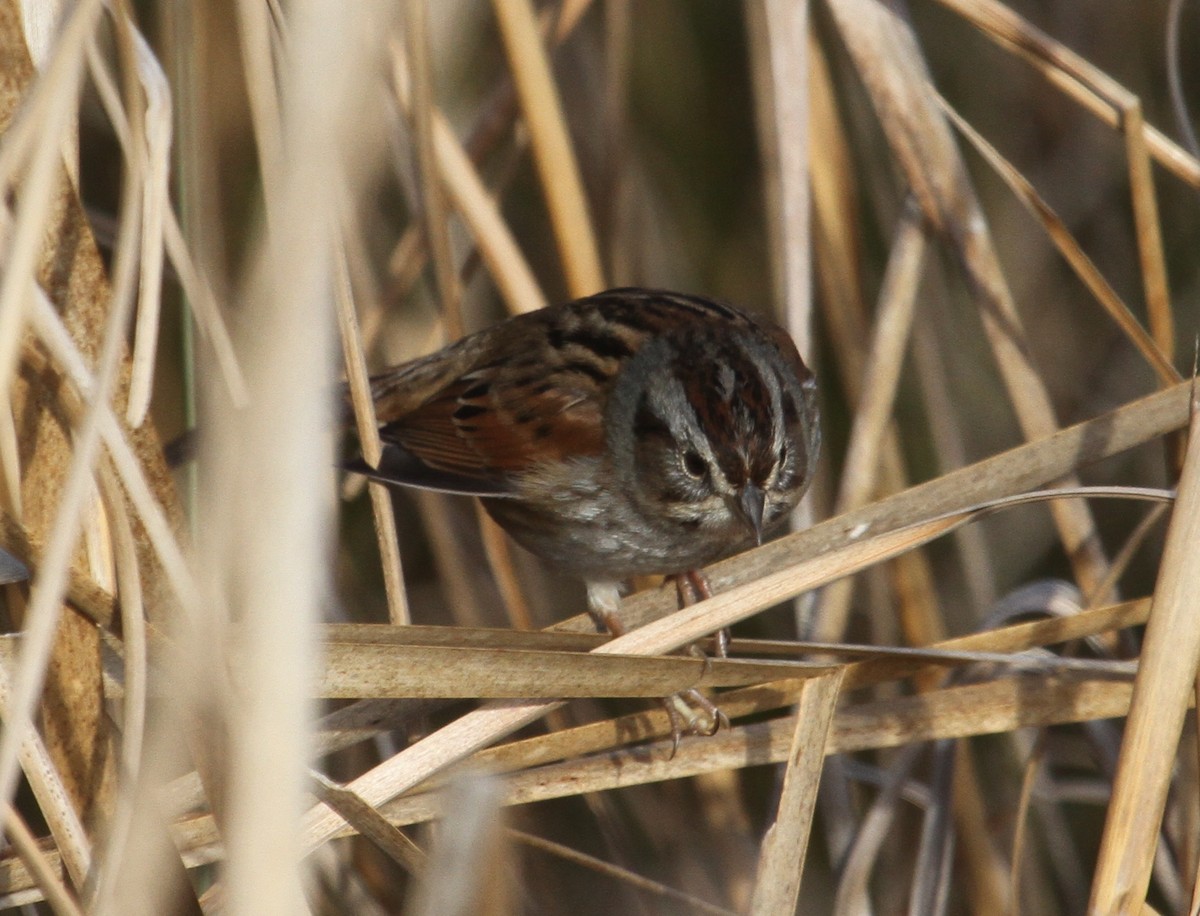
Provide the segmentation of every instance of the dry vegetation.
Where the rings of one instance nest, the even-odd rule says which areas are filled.
[[[1189,428],[1194,340],[1200,320],[1200,172],[1187,112],[1200,93],[1197,4],[967,0],[760,2],[499,1],[72,3],[0,0],[0,214],[0,573],[5,581],[0,642],[0,912],[94,913],[1133,913],[1200,912],[1200,739],[1192,709],[1200,649],[1200,442]],[[580,588],[518,553],[468,501],[388,492],[334,476],[344,417],[332,391],[347,378],[367,459],[378,449],[365,375],[513,312],[631,282],[706,292],[776,312],[822,377],[825,444],[820,477],[795,533],[709,569],[716,597],[679,612],[673,587],[643,582],[622,611],[639,628],[613,642],[589,632]],[[714,692],[733,727],[670,750],[666,713],[652,699],[695,684]],[[679,650],[733,625],[733,658],[706,663]],[[198,459],[169,471],[162,445],[198,424]]]

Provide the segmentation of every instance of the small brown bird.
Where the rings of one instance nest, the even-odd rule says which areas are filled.
[[[697,296],[640,288],[622,288],[508,319],[423,358],[390,369],[371,379],[384,449],[377,469],[358,461],[348,468],[388,483],[479,496],[490,515],[522,546],[557,567],[586,579],[593,616],[615,634],[623,632],[616,614],[619,582],[637,574],[684,574],[756,543],[794,507],[812,480],[820,438],[815,380],[784,330],[728,305]]]

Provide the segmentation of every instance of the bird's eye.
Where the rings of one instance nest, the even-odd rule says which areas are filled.
[[[689,476],[697,480],[702,480],[708,475],[708,469],[706,463],[700,454],[693,449],[689,449],[683,453],[682,461],[683,469]]]

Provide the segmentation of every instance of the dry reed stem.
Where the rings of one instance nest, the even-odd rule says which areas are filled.
[[[212,348],[232,405],[237,408],[245,407],[247,397],[245,377],[235,354],[228,330],[212,291],[196,268],[173,210],[167,209],[163,226],[165,248],[182,286],[200,330]]]
[[[493,150],[504,133],[510,129],[517,112],[514,86],[507,75],[496,87],[483,105],[473,127],[463,145],[470,161],[477,167]],[[428,252],[419,226],[414,223],[407,228],[395,245],[388,261],[389,286],[388,301],[399,301],[410,289],[423,269]],[[591,4],[591,0],[567,0],[557,8],[547,7],[541,11],[539,26],[545,39],[556,47],[568,38]],[[377,331],[380,313],[373,312],[369,326]],[[523,134],[514,138],[514,146],[524,144]],[[364,336],[370,343],[374,333],[369,333]]]
[[[52,207],[62,161],[60,151],[76,109],[85,56],[82,52],[94,29],[103,6],[96,0],[87,0],[76,5],[62,26],[55,51],[40,78],[33,84],[28,101],[12,96],[4,99],[5,156],[0,152],[0,177],[6,187],[16,184],[18,169],[29,169],[21,181],[22,194],[15,209],[16,217],[5,238],[5,268],[0,279],[0,404],[10,404],[10,389],[26,316],[26,303],[31,296],[37,264],[44,241],[43,234]],[[2,33],[6,55],[14,80],[27,85],[33,76],[20,24],[20,13],[13,0],[6,0]],[[24,102],[21,117],[13,118],[18,102]]]
[[[984,330],[1019,423],[1027,439],[1049,436],[1058,426],[1049,396],[1027,350],[1024,330],[983,213],[949,131],[926,88],[930,78],[908,25],[876,0],[838,0],[830,8],[865,81],[899,165],[930,224],[946,238],[964,270],[982,314]],[[1089,509],[1081,504],[1056,504],[1049,507],[1077,578],[1088,593],[1105,577],[1106,563]],[[1069,479],[1062,482],[1069,487],[1077,482]]]
[[[928,90],[929,75],[908,24],[876,0],[838,0],[829,7],[865,82],[898,165],[929,223],[946,239],[963,270],[980,310],[985,333],[1021,429],[1029,440],[1051,435],[1059,427],[1048,393],[1028,351],[1022,322],[996,252],[986,220],[947,125]],[[1087,593],[1106,577],[1107,565],[1089,508],[1079,504],[1056,504],[1050,508],[1073,571]],[[1063,482],[1069,487],[1077,482],[1069,479]]]
[[[52,755],[39,734],[34,729],[27,729],[15,751],[26,779],[61,857],[60,867],[64,868],[76,888],[83,888],[93,861],[91,844],[70,793],[64,783]],[[10,711],[12,699],[10,672],[13,666],[5,665],[0,671],[0,706],[4,711],[5,732],[16,732]]]
[[[837,712],[825,751],[832,754],[902,746],[926,741],[1010,732],[1016,729],[1120,717],[1128,712],[1132,685],[1104,679],[1033,675],[929,692],[921,695],[850,705]],[[504,805],[514,805],[688,777],[703,773],[781,762],[787,758],[796,726],[791,717],[731,728],[710,738],[685,739],[672,759],[669,741],[533,769],[508,776]],[[174,834],[189,864],[213,860],[215,836],[211,815],[196,815],[175,823]],[[434,819],[441,814],[438,793],[423,793],[390,801],[380,811],[391,822],[400,826]],[[21,890],[29,877],[14,865],[9,890]],[[330,837],[351,835],[343,823],[336,824]]]
[[[838,697],[842,672],[835,671],[811,681],[800,689],[795,710],[795,729],[787,758],[775,821],[768,829],[763,840],[755,881],[755,889],[749,911],[753,914],[793,913],[796,909],[807,848],[825,754],[824,750]]]
[[[428,863],[407,910],[415,916],[469,915],[498,916],[513,911],[507,869],[502,869],[504,834],[501,823],[500,788],[497,780],[485,774],[463,773],[443,790],[446,803],[445,815],[433,840]]]
[[[111,394],[117,391],[127,322],[132,309],[137,263],[136,249],[140,220],[140,160],[141,118],[132,117],[133,154],[127,161],[121,205],[124,214],[115,249],[111,300],[101,274],[95,250],[84,245],[78,253],[65,240],[66,227],[82,217],[59,169],[56,205],[47,224],[37,221],[39,242],[45,246],[37,274],[47,274],[64,259],[76,273],[54,291],[65,313],[74,316],[78,333],[93,350],[99,341],[93,403],[85,410],[69,447],[54,418],[29,396],[21,408],[22,423],[33,423],[44,446],[24,482],[27,523],[48,529],[47,547],[26,613],[22,654],[14,670],[5,707],[6,729],[0,740],[0,798],[10,798],[16,783],[18,749],[32,723],[32,713],[46,682],[60,701],[49,704],[56,714],[46,717],[47,745],[62,771],[70,795],[84,817],[104,810],[111,801],[112,779],[111,758],[101,751],[87,766],[72,765],[80,753],[77,742],[105,748],[107,723],[101,708],[98,635],[74,615],[67,615],[59,627],[64,593],[84,511],[92,494],[92,470],[99,451],[103,421]],[[56,504],[49,506],[50,492],[30,488],[61,487]],[[40,278],[31,270],[27,278],[33,290]],[[47,155],[58,166],[57,144]],[[118,38],[123,37],[118,17]]]
[[[355,794],[339,786],[323,774],[310,770],[311,789],[320,801],[339,813],[359,833],[370,840],[391,859],[414,875],[422,875],[427,858],[424,852],[398,828],[383,818],[377,809],[367,804]]]
[[[502,601],[507,619],[515,629],[529,631],[535,628],[533,612],[524,594],[514,563],[510,542],[504,532],[487,514],[481,503],[476,502],[476,518],[486,559]]]
[[[1157,332],[1153,338],[1144,328],[1069,231],[1061,219],[1038,194],[1029,181],[1014,167],[939,95],[938,100],[942,110],[1015,193],[1018,199],[1042,225],[1050,239],[1075,273],[1116,324],[1119,329],[1155,372],[1162,386],[1178,383],[1182,378],[1171,362],[1172,346],[1164,349],[1159,345]]]
[[[435,111],[433,115],[433,133],[440,174],[452,203],[472,233],[481,256],[510,312],[517,314],[545,307],[547,303],[520,249],[480,177],[443,116]],[[406,110],[410,103],[410,93],[405,56],[399,45],[393,42],[391,46],[393,79],[399,101]]]
[[[575,299],[604,289],[603,275],[582,181],[532,5],[528,0],[494,0],[492,6],[505,44],[509,65],[516,87],[526,125],[530,132],[531,144],[569,293]]]
[[[1146,143],[1141,101],[1135,97],[1122,107],[1121,128],[1124,136],[1137,247],[1150,329],[1159,348],[1169,361],[1175,355],[1175,324],[1172,312],[1163,241],[1150,157]]]
[[[1123,740],[1092,888],[1090,907],[1093,912],[1130,912],[1145,899],[1184,714],[1190,703],[1200,658],[1200,629],[1194,618],[1194,597],[1200,589],[1200,566],[1195,561],[1195,550],[1200,541],[1200,434],[1193,424],[1143,645],[1138,676]]]
[[[1059,42],[1038,29],[1009,7],[995,0],[938,0],[943,6],[956,12],[995,42],[1028,61],[1045,78],[1110,127],[1120,128],[1122,113],[1136,97],[1110,76]],[[1200,188],[1200,161],[1152,126],[1142,123],[1143,142],[1150,153],[1159,163],[1188,184]]]
[[[464,335],[464,325],[461,307],[461,288],[451,246],[443,186],[438,177],[434,140],[435,99],[430,48],[427,0],[406,0],[404,6],[405,40],[411,77],[412,101],[408,110],[415,142],[420,195],[421,219],[427,246],[433,261],[436,296],[445,325],[446,334],[452,342]]]
[[[89,908],[98,914],[119,912],[118,878],[125,870],[138,797],[137,793],[145,744],[148,690],[148,644],[141,576],[132,526],[124,497],[110,464],[106,462],[100,466],[99,480],[113,532],[117,592],[120,596],[123,658],[121,740],[119,751],[118,792],[106,833],[102,859],[103,867],[98,874]]]
[[[865,505],[874,490],[886,431],[891,418],[915,310],[917,292],[925,262],[925,234],[916,208],[906,207],[898,224],[882,285],[862,385],[862,395],[856,407],[839,484],[835,514]]]
[[[167,512],[175,508],[169,494],[166,471],[161,458],[161,448],[155,456],[146,440],[129,442],[113,411],[105,404],[99,402],[101,433],[106,448],[146,534],[148,545],[158,559],[168,583],[185,611],[192,615],[199,614],[200,603],[198,588],[175,535]],[[61,319],[43,292],[37,290],[29,322],[56,368],[70,384],[60,392],[65,412],[75,421],[83,415],[83,404],[93,400],[96,383],[78,348],[69,335]],[[40,351],[29,348],[22,355],[33,368],[45,367],[47,361]],[[83,588],[80,597],[87,606],[101,612],[107,603],[98,595],[87,597]],[[30,532],[30,542],[42,543]]]
[[[62,865],[61,861],[52,862],[39,846],[37,840],[17,811],[10,805],[5,805],[3,815],[3,831],[8,837],[14,850],[28,869],[35,885],[58,916],[83,916],[83,911],[77,901],[63,883],[59,875]]]
[[[372,466],[377,466],[382,453],[382,448],[350,282],[343,239],[339,234],[333,263],[334,275],[333,290],[341,339],[343,359],[360,447],[364,460]],[[411,616],[406,593],[394,511],[388,487],[370,481],[368,485],[390,619],[393,624],[411,624]]]
[[[459,646],[420,646],[358,642],[326,642],[324,661],[313,691],[314,696],[334,698],[506,698],[552,699],[574,697],[662,697],[690,689],[739,686],[781,678],[824,675],[831,669],[829,665],[778,661],[763,662],[683,657],[618,657],[595,654],[525,649],[466,648]]]
[[[1127,712],[1132,687],[1129,683],[1056,676],[1027,676],[905,697],[849,705],[838,709],[824,750],[827,755],[911,745],[929,741],[1009,732],[1021,728],[1119,717]],[[685,738],[672,758],[669,740],[515,772],[507,777],[506,804],[515,805],[689,777],[703,773],[777,763],[788,758],[796,725],[791,716],[745,725],[737,725],[710,738]],[[437,792],[422,792],[390,801],[380,809],[389,820],[402,826],[439,817]],[[195,842],[203,842],[212,826],[201,817],[187,826]]]
[[[779,0],[769,0],[744,7],[751,47],[750,67],[755,86],[757,118],[767,206],[766,228],[770,245],[770,265],[774,279],[775,305],[801,353],[810,361],[813,354],[810,239],[809,213],[810,209],[809,175],[808,4]]]
[[[348,11],[330,3],[298,7],[278,34],[259,3],[239,4],[243,58],[263,181],[263,232],[254,239],[249,279],[240,295],[248,317],[245,341],[251,398],[245,411],[212,410],[205,423],[213,429],[212,472],[207,475],[203,563],[210,577],[208,625],[217,649],[234,663],[236,679],[211,678],[222,704],[216,710],[229,739],[227,758],[215,761],[228,786],[223,838],[228,853],[222,881],[230,910],[246,912],[304,912],[306,907],[297,840],[297,814],[303,803],[311,710],[305,694],[315,652],[315,627],[326,590],[332,504],[316,495],[332,493],[332,411],[327,388],[334,347],[329,305],[339,208],[362,177],[361,157],[373,149],[352,126],[358,68],[344,66],[352,58],[366,68],[381,55],[386,19],[379,4],[361,4]],[[231,617],[242,623],[232,641]]]

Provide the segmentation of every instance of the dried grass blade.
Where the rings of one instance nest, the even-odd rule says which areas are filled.
[[[491,195],[442,114],[436,111],[433,116],[434,143],[441,175],[452,203],[472,232],[480,253],[511,313],[517,314],[545,307],[547,302],[529,266]],[[404,52],[398,44],[392,43],[391,50],[393,61],[393,77],[399,101],[406,109],[412,104]]]
[[[447,647],[344,644],[326,644],[324,666],[315,689],[315,696],[334,698],[468,698],[661,697],[693,688],[731,687],[788,677],[821,676],[835,666],[794,662],[755,662],[687,657],[618,657],[589,653]]]
[[[791,913],[795,911],[825,754],[823,749],[827,739],[839,693],[842,671],[836,671],[828,675],[812,680],[800,690],[795,711],[796,725],[789,751],[775,820],[764,838],[750,909],[751,914]]]
[[[427,858],[424,852],[398,828],[382,817],[378,810],[365,803],[360,797],[338,785],[319,772],[310,771],[311,787],[314,793],[322,802],[338,812],[362,835],[370,840],[383,852],[413,875],[420,875],[425,867]]]
[[[14,850],[29,871],[31,877],[47,902],[58,916],[83,916],[82,908],[63,883],[59,875],[61,864],[51,862],[18,812],[10,805],[5,805],[3,815],[3,830],[8,836]]]
[[[245,377],[237,358],[224,320],[212,290],[202,278],[193,261],[174,211],[168,208],[164,215],[163,231],[165,248],[186,295],[201,332],[211,345],[232,405],[239,409],[245,406],[248,398]]]
[[[1171,302],[1163,241],[1150,157],[1146,144],[1142,105],[1139,99],[1132,97],[1128,104],[1123,107],[1121,125],[1124,136],[1135,230],[1149,325],[1158,347],[1170,360],[1175,351],[1175,325]]]
[[[812,352],[810,227],[808,45],[809,4],[781,0],[747,4],[745,11],[751,43],[751,68],[755,86],[757,119],[769,217],[764,221],[771,246],[770,262],[775,280],[775,300],[801,353],[810,359]]]
[[[905,206],[897,227],[881,290],[862,387],[862,395],[856,408],[836,503],[838,513],[865,505],[874,490],[883,448],[914,316],[917,291],[925,259],[926,241],[919,213],[915,207]]]
[[[353,301],[343,236],[338,235],[335,241],[336,250],[333,262],[334,279],[333,290],[349,392],[351,398],[360,446],[365,461],[372,466],[378,466],[382,450],[359,327]],[[405,587],[394,511],[387,486],[371,481],[368,485],[372,506],[374,523],[380,556],[391,624],[409,624],[411,619]]]
[[[128,25],[133,38],[138,74],[145,97],[144,132],[146,175],[142,198],[142,256],[139,282],[138,309],[131,363],[132,367],[126,417],[130,426],[136,428],[144,422],[150,405],[161,304],[161,284],[164,254],[163,223],[169,205],[169,171],[172,134],[172,105],[170,89],[159,62],[142,35],[130,21]]]
[[[1021,202],[1042,224],[1052,242],[1085,285],[1155,372],[1163,386],[1179,382],[1182,378],[1171,362],[1169,355],[1174,347],[1162,349],[1160,334],[1151,337],[1072,235],[1060,218],[1037,192],[1030,182],[939,95],[938,100],[942,110],[1007,184]]]
[[[23,735],[16,749],[21,768],[36,799],[41,815],[47,823],[67,873],[76,887],[84,887],[93,860],[91,845],[77,813],[70,800],[70,795],[53,763],[48,749],[37,731],[31,728]],[[16,732],[11,718],[12,700],[10,685],[10,666],[0,666],[0,709],[3,713],[4,730],[9,733]],[[8,809],[11,803],[6,802],[3,808]]]
[[[575,299],[604,289],[603,274],[582,182],[532,5],[528,0],[494,0],[493,9],[498,22],[527,127],[530,131],[532,147],[569,291]]]
[[[81,417],[83,403],[99,403],[101,433],[106,447],[132,503],[162,564],[171,585],[185,610],[196,614],[200,605],[196,584],[163,507],[154,495],[143,467],[108,404],[94,401],[96,382],[53,306],[39,287],[34,300],[30,323],[57,366],[70,382],[74,391],[64,395],[64,406],[73,419]],[[40,351],[27,349],[24,356],[34,366],[43,361]],[[103,603],[88,601],[101,610]]]
[[[1200,658],[1200,624],[1196,621],[1194,597],[1200,592],[1200,565],[1195,562],[1196,545],[1200,543],[1200,429],[1193,423],[1176,502],[1168,532],[1141,655],[1141,666],[1122,743],[1114,785],[1093,882],[1090,908],[1097,912],[1128,911],[1140,905],[1145,898],[1183,718],[1190,703]]]
[[[1118,128],[1123,107],[1121,100],[1131,98],[1132,93],[1070,49],[1031,24],[1012,9],[997,0],[938,0],[943,6],[956,12],[990,38],[1029,61],[1042,75],[1110,127]],[[1200,187],[1200,161],[1152,126],[1143,126],[1144,142],[1154,157],[1179,178],[1195,187]]]
[[[825,749],[826,755],[890,747],[900,747],[925,741],[1009,732],[1022,727],[1078,722],[1122,716],[1128,710],[1130,684],[1074,678],[1033,676],[928,692],[921,695],[850,705],[837,710]],[[702,773],[782,762],[787,758],[796,726],[791,716],[727,729],[710,738],[683,739],[674,757],[670,757],[670,741],[524,770],[508,777],[507,804],[520,804],[687,777]],[[429,792],[398,798],[381,808],[390,821],[404,825],[438,816],[436,793]]]
[[[432,66],[429,44],[429,22],[427,0],[406,0],[404,7],[405,35],[412,90],[412,102],[408,110],[412,123],[416,147],[422,223],[428,248],[432,258],[439,304],[448,337],[454,341],[464,334],[464,325],[461,307],[461,290],[457,271],[454,263],[442,183],[438,178],[434,140],[434,99]]]
[[[896,11],[875,0],[837,0],[829,6],[843,38],[861,73],[897,162],[930,225],[948,241],[965,274],[981,315],[986,335],[1010,401],[1026,439],[1046,437],[1058,430],[1057,418],[1047,390],[1031,358],[1020,315],[998,257],[986,219],[949,130],[926,87],[930,78],[910,27]],[[1075,575],[1088,593],[1107,576],[1107,564],[1089,507],[1078,504],[1057,503],[1049,507]]]
[[[1073,678],[1034,676],[928,692],[923,695],[854,705],[838,711],[825,752],[830,754],[904,745],[914,742],[1008,732],[1019,728],[1120,717],[1127,713],[1132,688],[1128,684]],[[779,762],[787,758],[795,728],[790,717],[727,729],[710,738],[684,739],[672,759],[668,742],[535,769],[510,776],[505,804],[520,804],[731,769]],[[175,836],[189,866],[214,860],[217,837],[211,815],[198,815],[175,824]],[[404,825],[433,819],[441,813],[437,793],[423,793],[390,801],[380,810],[393,824]],[[350,834],[339,817],[329,822],[329,838]],[[310,813],[310,832],[324,827],[327,818]],[[8,890],[19,890],[28,885],[15,882]],[[520,704],[510,704],[515,716]]]
[[[605,644],[595,650],[598,654],[652,654],[671,650],[823,582],[847,573],[848,569],[883,560],[956,526],[942,520],[844,547],[836,565],[828,558],[816,558],[690,607],[668,620],[656,622]],[[419,784],[441,769],[494,742],[560,706],[558,701],[495,701],[465,715],[360,776],[349,786],[372,804],[379,804]],[[309,850],[329,839],[340,827],[341,819],[327,810],[314,809],[309,815],[304,840]]]
[[[0,404],[9,404],[14,365],[23,336],[21,332],[35,284],[37,261],[45,240],[43,236],[62,165],[60,150],[76,114],[85,56],[83,50],[94,31],[102,8],[100,0],[85,0],[74,7],[62,26],[54,53],[18,117],[5,123],[5,144],[0,147],[0,179],[5,187],[15,186],[17,169],[28,163],[28,172],[20,182],[21,192],[15,224],[5,240],[3,270],[0,277]],[[14,83],[11,92],[32,79],[23,35],[19,27],[5,30],[1,40],[15,44],[3,50]],[[16,110],[18,100],[15,96],[3,99],[7,110]]]
[[[41,479],[61,487],[61,497],[48,526],[47,550],[34,585],[24,628],[22,649],[4,705],[6,728],[0,739],[0,800],[10,800],[15,788],[19,750],[33,729],[32,717],[51,663],[53,645],[84,512],[91,494],[93,469],[99,453],[104,418],[116,387],[131,306],[137,265],[136,244],[140,227],[140,120],[133,119],[134,153],[126,160],[121,205],[123,215],[114,256],[111,297],[102,285],[88,297],[62,303],[79,317],[88,312],[82,333],[95,333],[99,344],[92,398],[76,428],[66,472],[51,464]],[[87,734],[100,741],[100,733],[92,732],[98,719],[91,707],[62,705],[55,710],[63,734],[77,736]],[[64,642],[80,654],[70,660],[80,665],[82,679],[93,670],[99,683],[98,661],[80,639]],[[83,806],[103,797],[103,776],[91,775],[98,781],[72,786],[75,803]],[[40,218],[35,228],[39,247],[55,253],[62,244],[61,229],[44,239]],[[64,459],[65,442],[43,452],[43,462]],[[30,263],[24,282],[27,291],[39,289]],[[0,382],[0,403],[7,399],[7,378]],[[58,155],[48,153],[58,176]],[[63,748],[63,752],[84,753],[82,748]],[[17,235],[32,228],[18,224]]]

